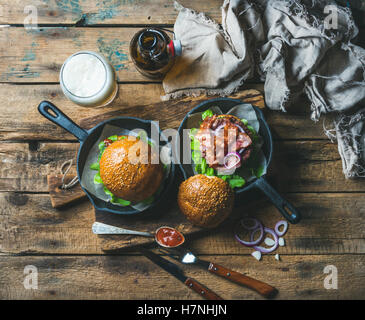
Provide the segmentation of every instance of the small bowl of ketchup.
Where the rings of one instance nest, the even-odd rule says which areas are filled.
[[[182,233],[181,233],[177,230],[173,228],[165,226],[162,226],[156,230],[155,237],[156,242],[160,245],[167,248],[171,248],[179,246],[185,242],[185,238]]]

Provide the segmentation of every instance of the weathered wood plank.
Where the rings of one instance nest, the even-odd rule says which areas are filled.
[[[38,18],[38,24],[75,24],[83,26],[101,24],[174,24],[177,14],[174,8],[174,4],[172,0],[110,0],[106,1],[98,0],[90,0],[86,1],[76,0],[71,1],[41,0],[32,3],[37,8]],[[2,5],[2,13],[0,16],[0,24],[23,24],[26,16],[24,12],[25,2],[20,0],[13,0],[11,3]],[[180,3],[185,6],[200,11],[204,12],[214,19],[221,20],[221,9],[222,1],[218,0],[205,1],[181,0]]]
[[[34,192],[48,192],[47,174],[51,173],[59,173],[62,164],[69,159],[74,159],[78,148],[78,144],[74,143],[44,144],[46,143],[0,143],[0,152],[2,164],[0,170],[0,190],[7,191],[15,191],[20,190]]]
[[[64,257],[60,256],[48,257],[8,257],[0,256],[0,299],[139,299],[143,300],[156,299],[200,299],[199,295],[190,290],[176,279],[142,256],[116,256]],[[365,293],[365,255],[329,255],[313,256],[282,256],[282,262],[275,261],[272,256],[259,262],[247,256],[208,256],[205,258],[269,283],[277,288],[279,292],[277,299],[362,299]],[[260,295],[250,290],[224,280],[195,267],[183,266],[186,274],[197,279],[220,295],[225,299],[263,299]],[[38,270],[38,290],[26,290],[23,285],[24,277],[23,269],[26,265],[35,265]],[[329,290],[324,287],[325,276],[329,276],[322,271],[328,265],[333,265],[337,267],[338,273],[338,290]]]
[[[98,24],[102,25],[113,24],[174,24],[177,14],[172,0],[111,0],[107,1],[97,0],[82,1],[78,0],[69,1],[65,0],[60,1],[52,0],[40,0],[31,2],[37,9],[38,24],[75,24],[85,26]],[[1,4],[0,24],[23,24],[27,15],[24,10],[26,4],[21,0],[13,0],[9,4]],[[186,7],[205,13],[212,18],[219,22],[221,21],[221,12],[220,8],[222,4],[221,0],[200,1],[188,0],[180,0],[179,2]],[[356,9],[360,5],[357,5],[354,11],[354,15],[358,24],[364,27],[364,12]]]
[[[3,97],[0,107],[0,140],[75,140],[75,138],[40,115],[37,109],[38,104],[43,100],[50,100],[79,125],[87,117],[98,117],[107,113],[120,116],[137,116],[141,118],[159,121],[161,128],[177,128],[187,112],[197,105],[200,99],[207,99],[212,97],[188,98],[177,101],[161,101],[160,96],[164,94],[161,84],[120,84],[118,97],[109,107],[101,108],[85,108],[77,106],[64,97],[59,85],[22,85],[0,84],[0,96]],[[327,139],[323,132],[322,121],[316,123],[310,120],[308,101],[304,99],[296,105],[296,109],[286,113],[272,111],[265,109],[264,113],[274,135],[274,139]],[[263,84],[246,84],[243,89],[257,89],[262,91]],[[329,119],[325,123],[330,124]],[[27,97],[26,102],[23,97]]]
[[[0,41],[2,44],[0,55],[2,57],[0,65],[0,82],[59,82],[59,71],[63,63],[69,55],[81,50],[90,50],[102,53],[110,62],[114,67],[120,81],[127,81],[146,80],[135,68],[132,61],[128,58],[129,52],[129,42],[132,36],[139,29],[133,28],[87,28],[49,27],[27,30],[23,28],[19,28],[9,27],[0,29]]]
[[[135,112],[139,115],[143,115],[146,109],[150,112],[154,110],[153,118],[158,121],[161,121],[161,128],[171,128],[170,124],[174,122],[178,122],[177,128],[188,111],[202,102],[210,98],[217,98],[218,96],[207,97],[206,95],[201,95],[197,97],[186,97],[179,99],[168,101],[160,101],[151,105],[135,106],[136,108]],[[250,103],[261,109],[265,109],[265,104],[264,97],[261,91],[254,89],[247,89],[243,90],[240,90],[234,94],[230,95],[229,98],[234,98],[246,103]],[[123,114],[123,110],[114,110],[98,115],[85,118],[80,121],[80,126],[90,129],[102,121],[104,121]],[[170,112],[174,110],[179,112]]]
[[[117,108],[126,109],[129,114],[133,113],[133,106],[138,105],[142,106],[148,103],[156,103],[160,101],[160,97],[162,93],[162,86],[159,84],[123,84],[119,85],[118,95],[109,108],[86,108],[80,107],[68,100],[63,94],[59,85],[20,85],[0,84],[0,96],[3,97],[3,102],[0,106],[0,123],[1,121],[0,136],[0,140],[48,140],[49,138],[54,140],[75,139],[72,135],[68,134],[62,129],[56,126],[39,114],[37,107],[42,100],[50,100],[72,119],[78,124],[81,119],[91,116],[114,110]],[[27,97],[26,102],[23,97]]]
[[[284,192],[365,192],[365,185],[361,179],[345,179],[342,170],[342,163],[337,151],[337,146],[328,141],[277,141],[274,146],[274,157],[269,169],[269,177],[278,190]],[[48,192],[47,174],[59,173],[62,164],[67,160],[72,159],[76,160],[77,143],[12,143],[2,142],[0,146],[0,152],[2,164],[0,168],[0,191],[15,191]]]
[[[11,252],[41,252],[40,248],[49,248],[48,252],[52,252],[52,248],[63,253],[72,252],[88,253],[95,252],[100,253],[98,242],[98,238],[92,235],[91,228],[94,219],[92,210],[88,200],[64,210],[57,210],[52,208],[50,199],[48,194],[27,194],[5,193],[1,195],[1,203],[0,210],[1,214],[0,223],[1,234],[0,239],[0,251]],[[32,221],[30,226],[25,221],[25,220]]]
[[[7,192],[0,194],[0,252],[6,254],[102,254],[102,239],[94,235],[91,230],[91,226],[95,219],[93,208],[88,201],[60,210],[52,208],[48,194],[28,194]],[[288,232],[285,236],[286,246],[278,248],[277,253],[282,254],[336,254],[365,253],[365,231],[363,227],[364,223],[365,197],[361,194],[287,194],[286,197],[295,204],[302,213],[303,219],[298,225],[290,225]],[[210,254],[250,254],[253,250],[238,244],[234,238],[231,225],[223,225],[213,233],[211,232],[190,240],[189,246],[199,253]],[[233,216],[234,220],[244,214],[258,217],[267,227],[274,227],[275,223],[283,218],[267,200],[249,204],[236,210]],[[147,225],[145,230],[150,231]],[[178,210],[175,206],[172,210]],[[128,223],[124,227],[129,228]]]

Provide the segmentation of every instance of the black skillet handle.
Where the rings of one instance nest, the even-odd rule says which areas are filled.
[[[290,223],[295,224],[299,222],[301,218],[301,216],[297,209],[290,203],[286,200],[268,183],[264,177],[260,177],[256,182],[256,186],[262,191],[266,194],[266,195],[272,202],[280,212]]]
[[[62,112],[54,105],[48,101],[43,101],[38,105],[38,110],[43,116],[57,125],[63,128],[72,134],[81,142],[86,140],[88,133],[83,129],[76,124],[67,116]]]

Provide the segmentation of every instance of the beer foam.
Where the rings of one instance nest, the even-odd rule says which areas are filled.
[[[63,69],[62,75],[63,83],[67,90],[72,94],[79,97],[90,97],[100,92],[104,85],[106,80],[106,70],[102,61],[97,57],[89,53],[81,53],[73,56],[68,60]]]

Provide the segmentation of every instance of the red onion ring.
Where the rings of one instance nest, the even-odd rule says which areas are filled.
[[[288,222],[284,220],[279,221],[277,224],[276,224],[274,229],[276,233],[279,237],[283,236],[287,232],[288,226]],[[284,227],[283,231],[279,231],[279,228],[282,224]]]
[[[242,218],[240,221],[240,223],[244,229],[248,230],[251,231],[249,230],[254,230],[261,225],[262,227],[262,223],[257,219],[249,217],[245,217],[247,218]],[[253,221],[255,224],[252,226],[247,226],[244,222],[246,221]]]
[[[245,133],[244,129],[239,126],[238,124],[233,124],[243,133]]]
[[[232,153],[228,153],[224,158],[224,165],[226,169],[231,169],[238,165],[240,163],[241,159],[240,155],[236,152],[230,152]],[[232,164],[234,165],[228,166],[228,164],[227,164],[229,157],[232,157],[233,156],[237,159],[236,163]]]
[[[226,127],[226,124],[223,124],[219,126],[214,130],[215,134],[217,134],[217,132],[221,130],[221,129]],[[240,132],[245,133],[245,130],[237,124],[234,123],[233,125],[238,128]]]
[[[216,136],[217,134],[221,129],[225,127],[224,123],[223,125],[218,126],[214,131],[214,132]]]
[[[259,246],[253,246],[253,248],[262,253],[270,253],[277,249],[279,240],[278,241],[278,237],[274,230],[266,227],[264,227],[264,229],[265,233],[269,233],[273,236],[275,243],[272,247],[268,248],[263,247]],[[251,242],[253,239],[253,237],[256,230],[252,232],[251,237]]]
[[[253,227],[246,228],[242,223],[243,218],[241,221],[241,224],[243,228],[249,231],[253,230],[250,237],[251,239],[251,241],[245,241],[239,238],[238,234],[236,232],[235,236],[236,240],[241,244],[248,247],[253,247],[261,243],[264,235],[264,228],[260,221],[259,221],[256,219],[251,218],[247,218],[247,219],[251,219],[256,222],[255,226],[252,228]],[[253,239],[254,235],[258,229],[259,231],[260,229],[260,235],[258,239],[254,240]]]

